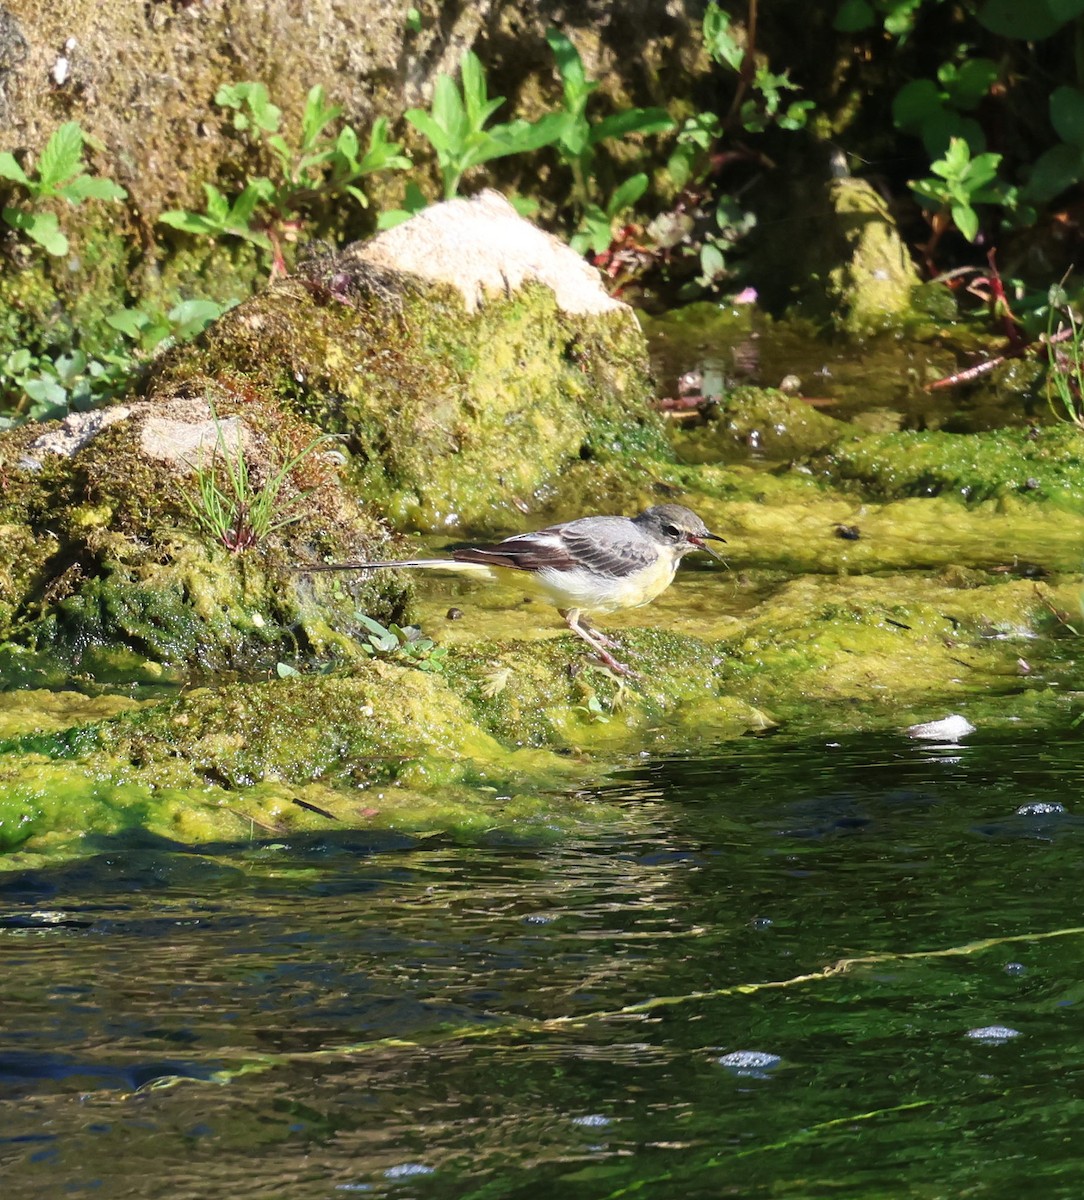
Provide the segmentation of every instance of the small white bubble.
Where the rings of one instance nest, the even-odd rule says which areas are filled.
[[[991,1045],[1004,1043],[1022,1035],[1019,1031],[1007,1026],[997,1025],[982,1027],[977,1027],[969,1030],[966,1036],[970,1039]]]

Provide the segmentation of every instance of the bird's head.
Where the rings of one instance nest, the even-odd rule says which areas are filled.
[[[725,544],[725,539],[709,531],[702,520],[690,510],[680,505],[667,504],[649,508],[633,521],[660,543],[670,548],[680,556],[694,550],[703,550],[721,560],[720,552],[706,543],[711,540]]]

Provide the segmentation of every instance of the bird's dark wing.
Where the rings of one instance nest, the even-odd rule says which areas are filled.
[[[452,555],[455,560],[501,566],[530,571],[546,569],[561,571],[584,569],[618,579],[654,563],[658,556],[658,548],[625,518],[591,517],[512,537],[492,546],[455,550]]]

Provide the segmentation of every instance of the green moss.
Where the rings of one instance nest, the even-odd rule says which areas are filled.
[[[821,465],[835,477],[859,485],[865,493],[880,498],[951,495],[970,502],[1009,497],[1049,501],[1059,508],[1084,512],[1084,440],[1078,430],[1065,424],[1039,429],[1002,429],[988,433],[961,435],[938,433],[906,432],[841,441]]]
[[[458,296],[442,288],[425,289],[397,279],[359,278],[349,305],[328,294],[322,281],[276,287],[223,317],[205,334],[198,348],[176,354],[159,366],[154,386],[176,385],[195,376],[236,380],[275,396],[329,428],[344,431],[354,456],[352,473],[356,489],[399,527],[433,531],[462,523],[477,529],[505,525],[570,464],[585,458],[604,460],[646,450],[662,458],[670,455],[661,425],[651,411],[642,337],[628,314],[570,318],[559,310],[549,289],[533,285],[506,299],[490,299],[477,314],[467,315]]]
[[[829,447],[851,431],[852,427],[819,412],[808,404],[774,389],[740,387],[723,397],[706,423],[675,432],[673,440],[678,455],[686,462],[707,463],[747,458],[752,451],[770,461],[783,461],[812,454]]]
[[[196,420],[201,407],[164,398],[156,409],[138,408],[100,432],[71,456],[37,449],[35,441],[56,425],[0,436],[0,461],[14,483],[0,508],[0,543],[11,547],[14,556],[0,574],[0,639],[52,654],[60,661],[82,665],[103,651],[125,650],[141,661],[206,668],[264,666],[276,659],[356,657],[359,608],[384,621],[401,618],[407,594],[395,577],[306,577],[295,569],[300,562],[370,556],[389,540],[379,521],[359,507],[343,489],[333,462],[313,454],[292,470],[280,503],[295,503],[298,519],[243,554],[232,554],[199,529],[184,496],[195,496],[195,481],[143,449],[144,421],[175,416],[177,425]],[[254,480],[266,480],[315,436],[315,430],[250,393],[231,393],[214,388],[220,419],[240,416],[251,435],[245,454]]]

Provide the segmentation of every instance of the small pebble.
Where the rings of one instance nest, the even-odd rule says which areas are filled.
[[[451,620],[458,620],[463,618],[463,611],[455,607],[450,607],[446,614],[446,619]]]
[[[1002,1044],[1020,1036],[1021,1032],[1010,1027],[998,1025],[974,1028],[969,1030],[966,1036],[970,1039],[991,1045]]]

